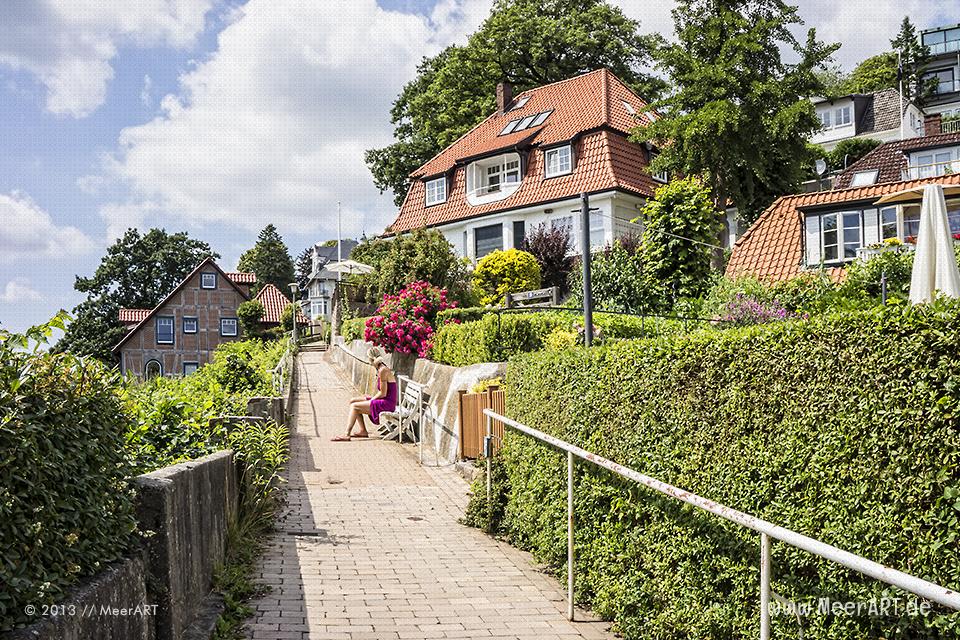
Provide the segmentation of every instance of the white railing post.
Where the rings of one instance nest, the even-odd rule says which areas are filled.
[[[770,537],[765,533],[761,533],[761,560],[760,591],[760,640],[770,640],[770,611],[771,589],[771,546]]]
[[[492,439],[492,416],[486,415],[486,426],[485,449],[484,453],[486,458],[486,488],[487,498],[488,516],[492,511],[492,488],[491,469]]]
[[[568,450],[567,455],[567,545],[568,601],[567,614],[568,620],[573,621],[574,617],[575,560],[574,539],[574,454]]]

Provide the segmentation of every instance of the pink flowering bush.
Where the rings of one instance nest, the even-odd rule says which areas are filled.
[[[396,295],[385,295],[376,315],[367,320],[364,336],[367,341],[393,352],[409,354],[416,354],[420,357],[426,357],[431,347],[437,315],[441,311],[456,307],[456,302],[448,301],[446,289],[439,289],[424,281],[419,281],[410,284]]]
[[[739,293],[726,306],[722,320],[737,326],[743,326],[761,324],[797,318],[808,318],[808,314],[803,315],[789,311],[777,300],[766,302],[761,301],[752,296]]]

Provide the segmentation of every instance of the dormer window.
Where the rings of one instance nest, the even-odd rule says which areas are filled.
[[[447,198],[446,189],[446,177],[441,177],[426,181],[426,205],[429,206],[445,202]]]
[[[551,149],[545,151],[545,176],[548,178],[570,174],[572,170],[572,150],[569,144],[564,146]]]
[[[467,173],[467,201],[472,205],[477,205],[504,199],[513,194],[519,187],[521,182],[520,163],[519,153],[511,153],[472,162],[466,169]]]

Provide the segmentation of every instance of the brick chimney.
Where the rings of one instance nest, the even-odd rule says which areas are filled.
[[[926,136],[939,135],[942,131],[942,114],[929,114],[925,116],[924,123],[924,131]]]
[[[496,91],[497,103],[498,109],[501,114],[506,112],[509,108],[513,101],[513,88],[511,83],[503,81],[497,84]]]

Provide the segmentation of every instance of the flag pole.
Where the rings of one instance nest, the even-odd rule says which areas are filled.
[[[903,72],[902,49],[898,53],[898,75],[899,83],[900,105],[900,141],[904,140],[905,136],[904,131],[904,93]]]

